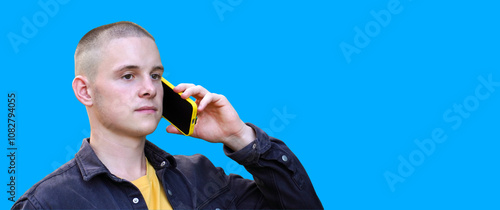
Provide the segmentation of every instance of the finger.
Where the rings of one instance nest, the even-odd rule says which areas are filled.
[[[174,127],[176,126],[170,125],[168,126],[167,126],[166,130],[168,133],[179,134],[183,134],[176,128]]]
[[[201,102],[200,103],[198,110],[203,111],[206,107],[210,104],[214,105],[215,107],[219,107],[224,105],[225,96],[223,95],[212,93],[210,93],[210,97],[208,98],[203,98]],[[200,109],[201,106],[201,110]]]
[[[207,105],[212,102],[214,98],[214,94],[210,93],[206,94],[201,100],[198,100],[196,101],[200,101],[198,105],[198,111],[201,112],[202,112]]]
[[[182,94],[181,97],[184,99],[188,98],[191,96],[195,97],[196,99],[200,99],[204,97],[205,95],[209,93],[205,88],[199,85],[196,86],[187,88]]]
[[[182,83],[180,84],[175,87],[174,86],[174,90],[173,88],[174,92],[178,93],[183,92],[187,89],[191,87],[195,87],[195,85],[190,83]]]

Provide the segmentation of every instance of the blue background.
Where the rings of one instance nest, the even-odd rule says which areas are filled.
[[[0,170],[0,197],[3,210],[11,206],[7,192],[7,93],[16,92],[17,166],[17,198],[36,182],[73,157],[83,140],[90,132],[85,108],[75,99],[71,86],[74,75],[73,55],[79,39],[91,29],[101,25],[123,20],[133,21],[144,27],[156,38],[168,80],[175,84],[189,82],[202,85],[210,91],[226,95],[245,121],[254,123],[286,142],[303,163],[325,208],[330,209],[500,209],[499,149],[500,89],[497,85],[489,92],[478,78],[500,82],[498,13],[499,5],[488,1],[463,2],[459,1],[448,2],[400,0],[399,14],[393,14],[383,27],[369,12],[388,11],[388,4],[398,2],[389,0],[363,1],[262,1],[236,0],[184,1],[145,1],[133,3],[73,0],[47,11],[35,1],[9,1],[0,8],[2,23],[0,41],[2,58],[1,85],[3,97],[3,135]],[[165,133],[168,122],[163,120],[149,139],[172,154],[204,154],[228,173],[238,173],[251,178],[245,170],[223,155],[222,145]],[[441,128],[447,137],[444,143],[435,143],[427,156],[410,156],[424,154],[415,142],[430,138],[435,128]],[[366,25],[372,37],[347,59],[340,46],[343,42],[355,47],[356,27],[366,32]],[[462,120],[455,130],[456,121],[445,121],[446,110],[468,102],[467,118],[453,112],[448,115]],[[38,24],[36,32],[23,36],[24,19]],[[24,37],[27,43],[15,44],[9,40],[9,33]],[[416,164],[402,173],[397,172],[403,162],[412,160]],[[391,184],[384,175],[389,172],[405,181]],[[486,99],[478,100],[475,94],[478,86],[481,94],[489,94]],[[283,122],[276,113],[285,112],[292,116]],[[214,8],[214,1],[230,10],[222,12]]]

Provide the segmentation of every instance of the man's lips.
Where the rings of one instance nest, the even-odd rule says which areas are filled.
[[[155,113],[157,110],[157,108],[153,106],[144,106],[142,107],[141,107],[135,110],[136,111],[142,113]]]

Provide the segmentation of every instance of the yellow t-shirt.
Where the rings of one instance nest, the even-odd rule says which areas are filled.
[[[139,189],[142,194],[149,209],[162,209],[160,210],[169,209],[173,209],[168,200],[164,190],[162,186],[159,181],[155,171],[152,165],[151,165],[147,159],[147,171],[146,175],[141,177],[131,182]]]

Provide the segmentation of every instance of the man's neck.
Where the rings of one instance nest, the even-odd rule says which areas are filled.
[[[146,160],[144,152],[145,141],[145,137],[140,137],[136,138],[127,136],[116,135],[115,133],[108,131],[101,131],[97,132],[91,131],[90,145],[100,160],[108,169],[111,173],[123,179],[133,181],[145,175],[146,175]]]

